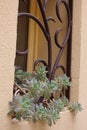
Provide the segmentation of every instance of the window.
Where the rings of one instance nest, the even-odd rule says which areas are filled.
[[[56,7],[56,1],[52,0],[50,1],[48,0],[47,4],[45,0],[43,3],[43,8],[45,9],[46,6],[46,12],[44,11],[42,11],[42,7],[41,7],[40,3],[36,2],[35,13],[35,17],[28,19],[28,17],[19,17],[18,24],[18,32],[17,45],[17,49],[19,50],[23,49],[23,51],[26,50],[27,46],[32,46],[32,48],[30,47],[28,51],[29,53],[28,57],[29,61],[28,60],[29,64],[30,65],[32,61],[32,69],[33,67],[33,63],[35,66],[40,62],[41,62],[45,65],[47,65],[47,68],[49,72],[48,74],[49,78],[54,78],[54,75],[62,72],[62,70],[64,74],[66,72],[69,77],[70,75],[71,49],[71,35],[69,31],[70,31],[71,27],[71,20],[69,12],[70,11],[71,13],[72,9],[72,2],[71,0],[66,3],[67,2],[60,3],[59,5],[60,13],[61,11],[60,16],[58,10],[55,11]],[[27,56],[26,55],[20,56],[17,55],[16,59],[16,63],[14,63],[18,66],[21,66],[22,69],[26,70]],[[33,4],[30,4],[35,2],[33,1],[27,4],[24,1],[20,0],[19,5],[19,13],[22,12],[28,12],[29,10],[29,5],[31,9]],[[31,21],[31,19],[33,19],[35,24],[33,28],[34,32],[32,36],[32,38],[30,38],[31,34],[28,35],[28,31],[30,33],[32,30],[32,26],[30,30],[28,29],[29,21]],[[39,22],[40,26],[40,27],[36,24],[37,23],[36,16]],[[66,93],[67,97],[69,97],[69,89]],[[33,39],[33,43],[29,40],[29,45],[28,43],[28,39]],[[69,5],[71,10],[66,11]],[[32,49],[32,54],[33,56],[31,57],[31,51]],[[48,18],[48,21],[46,21],[46,20],[47,16]],[[47,35],[51,36],[50,37],[49,39]],[[52,17],[49,17],[48,16],[52,15]],[[58,29],[61,28],[62,30],[62,31]],[[43,28],[41,32],[41,29],[39,28]],[[67,11],[68,13],[68,18],[67,15]],[[60,21],[63,20],[63,23]],[[29,65],[27,68],[30,68]],[[68,28],[68,32],[67,32],[67,28]],[[32,43],[33,45],[33,46],[31,45]],[[27,16],[26,13],[25,15]],[[31,11],[30,13],[32,13]],[[57,16],[56,14],[57,12]],[[41,24],[42,22],[42,26]],[[46,34],[47,32],[48,34]],[[66,36],[66,32],[67,34]],[[20,53],[18,54],[20,55]],[[53,5],[55,6],[52,6]]]

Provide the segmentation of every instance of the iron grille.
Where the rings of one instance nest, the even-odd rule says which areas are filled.
[[[63,22],[61,18],[60,6],[62,2],[63,3],[66,9],[68,17],[68,26],[66,35],[62,44],[60,43],[58,39],[59,35],[62,30],[62,28],[57,28],[55,33],[54,36],[54,40],[56,45],[59,49],[56,59],[52,68],[52,48],[51,33],[50,31],[48,22],[50,21],[55,22],[55,19],[54,18],[49,16],[48,18],[46,15],[46,7],[48,0],[44,0],[42,3],[42,0],[37,0],[38,6],[39,6],[43,21],[43,24],[40,20],[40,19],[30,13],[26,12],[20,12],[18,15],[19,19],[21,17],[26,17],[33,20],[34,21],[38,24],[44,35],[47,42],[48,50],[48,62],[44,61],[46,60],[41,59],[37,59],[34,63],[34,70],[38,64],[41,63],[46,66],[47,72],[48,70],[48,75],[47,75],[49,79],[50,80],[54,78],[56,72],[59,68],[64,72],[62,73],[67,73],[68,76],[70,76],[70,61],[71,55],[70,57],[71,53],[70,51],[71,49],[71,43],[70,45],[71,41],[71,17],[72,3],[71,5],[72,1],[71,0],[67,2],[66,0],[56,0],[56,5],[55,9],[56,15],[58,19],[60,22],[61,23]],[[68,46],[68,52],[69,52],[67,56],[67,62],[68,60],[67,64],[68,68],[69,69],[65,70],[65,67],[61,64],[60,63],[61,58],[63,53],[66,46]],[[16,53],[16,55],[21,55],[19,56],[27,55],[28,51],[29,50],[27,50],[23,52],[17,50]],[[25,2],[23,3],[29,4],[29,1],[25,0],[22,0]],[[17,66],[16,70],[18,68]]]

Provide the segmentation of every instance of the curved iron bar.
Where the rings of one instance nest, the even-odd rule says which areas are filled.
[[[41,13],[43,20],[45,28],[48,34],[48,40],[47,38],[48,48],[48,77],[52,76],[51,75],[51,71],[52,61],[52,46],[50,33],[49,29],[48,22],[44,8],[42,3],[41,0],[37,0],[38,2],[38,3]],[[44,0],[45,4],[46,5],[47,4],[47,0]],[[46,7],[46,6],[45,6],[45,7]]]
[[[15,66],[15,71],[20,70],[18,69],[23,69],[21,67]]]
[[[58,64],[57,69],[59,68],[63,71],[64,75],[66,72],[64,66],[60,65],[59,66]]]
[[[41,13],[45,27],[45,28],[49,35],[50,31],[49,33],[49,28],[46,17],[46,14],[44,10],[43,5],[41,1],[42,0],[37,0],[38,2],[38,3]]]
[[[39,6],[41,10],[44,23],[45,27],[45,29],[42,23],[40,22],[38,18],[29,13],[24,13],[26,12],[19,13],[18,17],[19,15],[19,17],[24,16],[26,16],[34,20],[39,26],[43,32],[46,38],[48,45],[48,67],[46,68],[50,69],[48,71],[49,78],[50,77],[51,71],[52,57],[52,50],[51,39],[49,30],[48,23],[47,21],[45,12],[43,8],[42,2],[39,0],[38,0]]]
[[[39,26],[43,32],[47,40],[48,40],[49,37],[48,34],[43,25],[39,20],[38,18],[34,16],[30,13],[23,12],[18,14],[19,17],[26,16],[30,18],[36,22]]]
[[[71,29],[71,16],[69,7],[66,1],[64,0],[57,0],[56,7],[56,12],[57,16],[61,23],[62,21],[59,8],[61,3],[63,3],[65,6],[67,11],[68,17],[68,26],[67,33],[64,40],[61,47],[61,45],[60,45],[57,39],[58,34],[60,33],[61,29],[56,31],[55,36],[55,41],[56,45],[60,48],[60,50],[58,54],[54,65],[52,71],[51,75],[51,79],[53,79],[55,74],[58,67],[59,65],[60,67],[59,63],[62,55],[65,47],[69,38],[70,33]]]
[[[57,32],[56,30],[54,38],[56,46],[60,48],[61,49],[64,47],[60,45],[58,41],[58,36],[59,34],[62,30],[62,28],[58,28],[60,29],[57,29]]]
[[[51,21],[50,20],[54,22],[56,22],[54,18],[49,16],[48,18],[47,16],[47,21]]]
[[[46,62],[42,59],[37,59],[34,63],[34,71],[36,67],[39,63],[42,63],[45,67],[46,65],[46,67],[48,71],[48,66]]]
[[[38,18],[37,18],[31,14],[30,13],[22,12],[23,13],[19,13],[18,16],[19,17],[26,16],[34,20],[40,27],[44,34],[46,38],[47,39],[48,39],[48,35],[44,27],[41,22],[40,22]],[[28,52],[28,50],[24,51],[24,52],[16,50],[16,55],[22,56],[27,54]]]
[[[21,55],[26,55],[28,52],[28,48],[27,50],[22,52],[23,51],[20,51],[16,50],[16,55],[23,56]]]

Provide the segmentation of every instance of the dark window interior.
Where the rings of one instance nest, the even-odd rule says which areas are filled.
[[[26,50],[27,50],[28,46],[28,29],[29,29],[28,27],[29,23],[29,19],[25,17],[18,17],[17,33],[17,45],[16,49],[19,51],[23,51],[22,52]],[[23,56],[16,55],[15,64],[17,67],[20,67],[24,70],[26,70],[27,64],[27,55],[21,55]],[[18,10],[19,14],[21,12],[29,12],[29,4],[26,4],[23,0],[19,0],[19,6]]]

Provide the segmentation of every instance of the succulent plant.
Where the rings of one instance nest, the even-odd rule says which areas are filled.
[[[13,101],[9,102],[10,108],[10,112],[9,110],[8,114],[11,118],[15,118],[19,120],[19,121],[22,119],[29,121],[38,122],[36,121],[42,120],[46,121],[50,127],[54,122],[55,125],[56,121],[60,118],[60,112],[65,108],[63,107],[68,107],[68,109],[72,112],[77,113],[77,112],[82,110],[81,105],[78,103],[69,103],[69,101],[67,97],[63,94],[63,90],[69,89],[67,88],[71,86],[70,78],[65,75],[55,77],[54,79],[50,81],[47,77],[46,75],[47,75],[46,67],[42,66],[38,66],[37,70],[32,73],[21,71],[23,70],[18,70],[15,72],[14,89]]]

